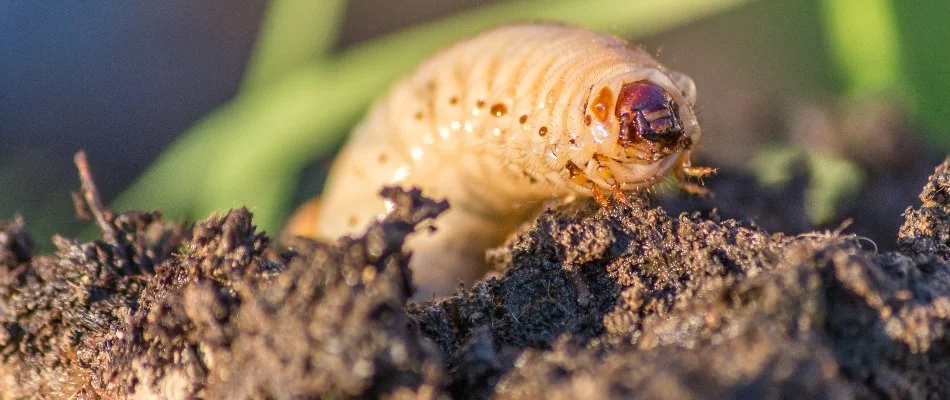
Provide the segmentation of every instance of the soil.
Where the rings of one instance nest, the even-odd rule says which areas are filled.
[[[413,292],[404,238],[449,207],[414,190],[387,188],[381,194],[396,205],[394,212],[361,235],[326,244],[297,238],[277,244],[255,228],[250,211],[241,208],[190,226],[163,220],[158,212],[113,213],[102,206],[83,161],[79,163],[84,190],[76,196],[78,214],[96,221],[104,235],[91,243],[55,237],[56,253],[40,256],[22,218],[0,223],[0,398],[476,398],[891,398],[924,399],[950,398],[950,158],[936,168],[919,197],[921,203],[905,208],[893,245],[877,245],[866,238],[837,230],[805,233],[800,179],[779,190],[759,188],[748,175],[727,172],[710,182],[718,197],[706,201],[630,197],[630,204],[603,208],[584,200],[554,205],[487,256],[499,272],[453,295],[418,303],[407,301]],[[764,199],[745,208],[715,208],[736,196]],[[771,227],[793,227],[783,233],[747,220],[752,214]]]

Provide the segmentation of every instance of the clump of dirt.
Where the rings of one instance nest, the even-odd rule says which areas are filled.
[[[580,206],[548,211],[494,256],[504,271],[502,278],[477,284],[471,291],[412,309],[425,334],[439,341],[453,374],[453,394],[460,397],[551,398],[659,397],[842,398],[859,397],[940,398],[950,395],[950,362],[946,361],[950,320],[950,268],[946,258],[950,234],[950,199],[947,182],[950,176],[946,162],[936,171],[922,197],[924,208],[908,209],[900,237],[904,252],[876,253],[869,243],[855,236],[833,233],[787,236],[711,215],[683,214],[674,217],[639,200],[628,207],[609,209]]]
[[[162,222],[159,213],[129,212],[109,219],[106,238],[83,244],[60,236],[52,238],[57,250],[55,254],[36,257],[32,255],[33,243],[20,220],[0,223],[0,325],[0,353],[4,357],[0,367],[0,398],[22,398],[34,396],[54,398],[68,398],[82,391],[87,382],[102,379],[97,373],[102,362],[108,355],[103,346],[114,330],[126,325],[130,311],[137,308],[137,301],[149,282],[155,266],[169,258],[181,239],[182,232],[179,226]]]
[[[268,237],[254,231],[249,211],[241,209],[196,225],[181,254],[157,270],[128,326],[114,335],[117,350],[103,376],[111,377],[102,387],[116,396],[179,398],[195,396],[210,398],[292,398],[325,396],[340,397],[433,391],[439,382],[438,353],[428,348],[402,309],[411,292],[407,257],[401,250],[404,239],[415,225],[442,212],[448,206],[420,198],[417,193],[389,190],[383,194],[401,207],[399,212],[375,224],[360,238],[346,238],[336,246],[302,241],[279,255],[268,251]]]
[[[672,214],[643,197],[632,197],[629,204],[604,209],[584,200],[551,207],[488,257],[500,272],[448,297],[413,304],[409,256],[401,250],[407,234],[448,207],[412,191],[390,188],[382,192],[396,210],[361,235],[326,244],[299,239],[276,245],[254,228],[250,212],[238,209],[187,228],[162,222],[157,213],[127,213],[116,216],[102,208],[89,177],[84,177],[84,207],[103,229],[103,239],[85,244],[58,238],[56,254],[34,257],[34,245],[20,220],[0,223],[0,398],[46,397],[171,398],[594,398],[617,397],[668,398],[946,398],[950,390],[950,158],[935,170],[921,196],[922,206],[906,209],[896,251],[880,252],[866,239],[839,232],[795,234],[771,233],[751,223],[722,218],[715,211]]]

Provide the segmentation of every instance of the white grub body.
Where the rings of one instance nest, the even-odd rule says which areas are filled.
[[[592,196],[598,190],[633,190],[649,186],[688,159],[689,148],[701,135],[692,108],[696,90],[687,76],[667,70],[643,50],[613,36],[560,24],[525,24],[499,27],[458,43],[433,56],[396,84],[370,111],[332,167],[319,211],[317,235],[326,238],[361,232],[370,221],[386,213],[386,206],[377,193],[385,184],[420,188],[428,197],[448,199],[451,209],[435,221],[435,232],[418,232],[409,240],[414,278],[422,297],[454,291],[459,281],[470,282],[485,273],[485,249],[501,243],[509,232],[537,212],[544,200],[572,195]],[[618,145],[619,123],[613,112],[622,84],[646,80],[664,89],[677,104],[686,144],[661,154],[645,152],[642,147]]]

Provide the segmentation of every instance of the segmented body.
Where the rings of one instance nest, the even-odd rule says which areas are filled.
[[[453,45],[430,58],[397,84],[371,109],[333,165],[320,206],[316,235],[329,238],[361,231],[367,223],[388,211],[377,193],[385,185],[418,186],[430,197],[449,199],[451,209],[436,221],[434,233],[419,233],[410,240],[415,280],[424,293],[451,291],[459,280],[477,279],[483,272],[485,248],[499,244],[512,229],[536,212],[543,200],[570,195],[596,196],[602,202],[604,194],[646,187],[688,161],[689,148],[699,139],[700,131],[692,110],[694,87],[687,77],[667,70],[643,50],[611,35],[554,23],[503,26]],[[640,104],[651,94],[629,84],[646,81],[645,87],[668,93],[666,106],[624,113],[625,101]],[[647,141],[634,134],[634,128],[654,135]],[[665,133],[664,142],[652,141],[657,132]],[[679,129],[674,139],[668,128]]]

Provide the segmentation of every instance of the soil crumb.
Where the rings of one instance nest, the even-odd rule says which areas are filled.
[[[426,199],[419,191],[387,188],[380,193],[394,205],[393,213],[370,226],[364,234],[327,243],[293,239],[277,244],[256,229],[248,209],[233,210],[188,227],[163,221],[158,213],[104,211],[84,178],[85,205],[103,230],[103,239],[85,243],[56,236],[56,253],[38,256],[23,219],[0,222],[0,398],[130,398],[287,399],[310,398],[524,399],[547,398],[797,398],[808,399],[891,398],[924,399],[950,398],[950,158],[930,176],[916,207],[907,207],[894,251],[880,252],[868,240],[845,232],[771,233],[750,222],[723,218],[715,211],[672,213],[642,197],[630,197],[630,204],[604,208],[587,201],[554,205],[487,257],[499,272],[450,296],[417,303],[408,301],[413,292],[407,254],[401,248],[407,236],[447,209],[448,203]]]

